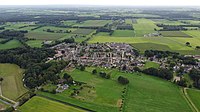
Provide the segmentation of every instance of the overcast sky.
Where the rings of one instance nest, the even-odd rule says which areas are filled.
[[[120,5],[137,6],[200,6],[200,0],[0,0],[0,5]]]

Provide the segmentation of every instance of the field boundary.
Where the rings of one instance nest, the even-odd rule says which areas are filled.
[[[185,98],[194,112],[199,112],[199,111],[196,107],[195,105],[190,98],[187,93],[187,88],[183,88],[182,90]]]

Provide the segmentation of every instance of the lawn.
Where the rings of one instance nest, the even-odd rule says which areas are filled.
[[[13,100],[15,100],[20,96],[24,94],[24,93],[28,91],[28,90],[24,88],[22,80],[23,75],[22,75],[24,71],[24,70],[19,67],[19,66],[12,64],[0,64],[0,76],[3,77],[2,86],[2,90],[3,96],[7,97]]]
[[[112,35],[112,36],[117,37],[134,37],[135,35],[134,30],[115,30],[113,34]]]
[[[159,68],[159,63],[154,62],[150,61],[149,61],[145,63],[144,68],[145,69],[153,67],[154,68]]]
[[[160,31],[161,35],[165,37],[193,37],[181,31]]]
[[[22,112],[87,112],[81,109],[76,108],[71,106],[60,103],[55,101],[49,100],[48,99],[36,96],[32,98],[22,106],[18,109]]]
[[[133,25],[135,32],[135,36],[138,37],[142,37],[146,34],[152,33],[156,32],[154,30],[156,27],[156,29],[160,29],[160,28],[156,26],[152,20],[146,19],[137,19],[137,24],[133,24]]]
[[[32,47],[41,48],[43,44],[42,45],[43,41],[41,40],[30,40],[26,42],[30,47]]]
[[[199,90],[191,89],[187,89],[187,92],[190,98],[199,111],[200,111],[200,99],[199,101],[200,97],[200,91]]]
[[[73,26],[77,27],[102,27],[111,22],[111,20],[88,20],[81,23],[78,23]]]
[[[15,48],[22,46],[22,44],[17,40],[12,40],[4,44],[0,44],[0,50],[6,49],[10,49]]]

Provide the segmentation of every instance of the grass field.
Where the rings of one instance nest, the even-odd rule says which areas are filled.
[[[10,49],[15,48],[22,46],[22,44],[17,40],[12,40],[4,44],[0,44],[0,50],[6,49]]]
[[[160,31],[161,35],[165,37],[193,37],[181,31]]]
[[[34,97],[27,102],[22,106],[18,109],[22,112],[85,112],[85,111],[71,106],[67,105],[54,101],[46,99],[41,97],[36,96]]]
[[[135,35],[134,31],[132,30],[115,30],[113,34],[112,35],[112,36],[117,37],[134,37]]]
[[[105,32],[100,32],[95,35],[97,36],[109,36],[109,33]]]
[[[135,36],[138,37],[142,37],[146,34],[153,33],[154,31],[155,33],[154,28],[159,29],[160,29],[160,28],[156,26],[152,20],[146,19],[137,19],[137,24],[133,24],[133,25],[135,32]]]
[[[195,47],[199,45],[200,41],[200,39],[199,37],[189,38],[182,38],[160,37],[133,37],[135,38],[129,37],[125,37],[127,38],[122,37],[118,37],[102,36],[96,36],[92,38],[87,42],[91,43],[95,43],[100,42],[100,43],[111,42],[126,43],[131,44],[141,51],[145,51],[147,49],[167,50],[181,52],[179,53],[186,54],[200,54],[196,49],[195,51]],[[186,42],[190,42],[192,47],[189,47],[185,45]]]
[[[72,26],[85,27],[102,27],[106,25],[108,23],[112,21],[110,20],[89,20],[85,21],[83,23],[79,23]]]
[[[41,48],[42,46],[43,41],[41,40],[30,40],[26,42],[30,47],[32,47]]]
[[[200,99],[199,101],[200,97],[200,91],[198,90],[191,89],[187,89],[187,92],[190,98],[199,111],[200,111]]]
[[[154,62],[150,61],[149,61],[145,63],[144,68],[145,69],[153,67],[154,68],[159,68],[159,63]]]
[[[7,97],[13,100],[15,100],[20,96],[26,92],[27,92],[27,88],[26,90],[23,85],[22,78],[23,76],[22,75],[24,71],[23,69],[19,68],[19,66],[12,64],[0,64],[0,76],[3,77],[2,86],[2,90],[3,96]]]
[[[86,108],[98,111],[99,112],[118,112],[119,110],[117,104],[120,100],[121,92],[125,86],[118,84],[117,79],[120,75],[128,78],[130,82],[128,85],[124,106],[124,112],[141,112],[141,110],[144,112],[192,112],[188,104],[184,98],[180,88],[172,83],[155,77],[149,76],[143,74],[137,73],[132,74],[119,72],[118,70],[112,69],[108,69],[89,67],[84,72],[77,70],[68,73],[76,80],[87,83],[87,85],[90,85],[94,87],[94,89],[83,88],[78,95],[74,98],[69,97],[68,95],[70,91],[69,90],[55,95],[50,93],[38,92],[38,94],[42,95],[59,100],[77,105]],[[91,72],[93,69],[97,69],[98,72],[103,71],[111,75],[111,79],[104,79],[96,75],[92,75]]]
[[[171,25],[185,25],[185,24],[179,21],[172,21],[164,19],[153,19],[153,21],[157,24]]]
[[[96,30],[90,29],[78,29],[72,32],[72,34],[86,35],[88,35],[95,31]]]

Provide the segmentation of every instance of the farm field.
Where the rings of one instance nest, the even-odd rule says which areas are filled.
[[[19,68],[19,66],[12,64],[0,64],[0,76],[4,78],[3,79],[1,86],[2,86],[2,92],[3,96],[4,96],[13,100],[15,100],[20,96],[26,92],[27,92],[27,88],[26,90],[23,85],[22,78],[23,76],[22,75],[24,71],[23,69]]]
[[[197,108],[199,111],[200,109],[200,99],[199,101],[200,97],[200,91],[198,90],[191,89],[187,89],[187,91],[188,95],[194,104]]]
[[[77,21],[72,20],[68,20],[70,21],[63,21],[61,22],[65,25],[71,26],[77,23],[75,22]]]
[[[91,43],[95,43],[100,42],[100,43],[111,42],[126,43],[136,45],[136,48],[140,50],[141,51],[145,51],[147,49],[156,48],[154,49],[163,50],[161,49],[165,50],[176,51],[185,54],[200,54],[199,52],[196,52],[199,50],[195,50],[195,47],[200,43],[200,39],[198,37],[190,38],[180,38],[162,37],[135,37],[133,38],[129,37],[123,38],[125,37],[119,37],[101,36],[96,36],[92,38],[87,42]],[[190,42],[192,46],[193,47],[189,47],[185,45],[186,42]],[[161,45],[162,46],[157,46],[157,45]]]
[[[22,46],[22,44],[17,40],[12,40],[4,44],[0,44],[0,50],[6,49],[10,49],[15,48]]]
[[[76,24],[72,26],[79,27],[102,27],[111,22],[111,20],[89,20],[85,21],[82,23]]]
[[[121,93],[124,87],[127,87],[127,91],[124,106],[124,111],[129,112],[133,111],[135,112],[139,112],[142,110],[145,112],[166,112],[170,111],[177,112],[181,112],[185,111],[188,112],[192,112],[192,111],[184,98],[180,88],[177,86],[167,81],[154,77],[138,73],[122,73],[117,70],[113,69],[108,69],[89,67],[84,72],[77,70],[68,73],[75,79],[75,80],[88,83],[86,84],[94,86],[94,89],[91,90],[86,88],[80,91],[79,95],[74,98],[67,96],[71,93],[69,90],[62,93],[54,94],[42,92],[37,93],[46,97],[54,98],[54,99],[69,103],[89,109],[96,110],[99,112],[118,112],[117,102],[119,101]],[[96,75],[91,74],[92,69],[97,69],[98,72],[103,71],[111,75],[111,79],[104,79]],[[123,86],[117,83],[117,78],[121,75],[128,78],[130,82],[127,86]],[[93,91],[92,93],[87,93],[88,90]],[[83,98],[85,100],[79,100]]]
[[[160,32],[162,36],[167,37],[184,37],[182,38],[187,37],[191,37],[189,38],[193,37],[181,31],[159,31],[159,34]]]
[[[164,19],[152,19],[156,24],[160,24],[169,25],[185,25],[185,23],[183,23],[180,21],[172,21]]]
[[[43,41],[41,40],[30,40],[26,42],[30,47],[32,47],[41,48],[42,46]]]
[[[95,31],[96,30],[90,29],[78,29],[72,32],[72,34],[86,35],[88,35]]]
[[[145,69],[153,67],[154,68],[159,68],[159,64],[155,62],[149,61],[145,63],[144,68]]]
[[[115,30],[113,34],[112,35],[112,36],[117,37],[134,37],[135,35],[134,31],[132,30]]]
[[[105,32],[100,32],[95,35],[97,36],[109,36],[109,33]]]
[[[36,96],[32,98],[22,106],[18,109],[22,112],[87,112],[85,111],[80,109],[67,105],[60,103],[55,101],[49,100],[48,99]]]
[[[152,20],[146,19],[137,19],[137,23],[135,24],[133,24],[133,25],[135,32],[135,36],[138,37],[142,37],[146,34],[153,33],[155,32],[154,29],[160,29],[160,28],[156,26]]]

